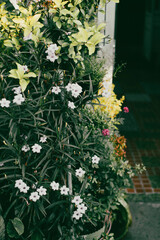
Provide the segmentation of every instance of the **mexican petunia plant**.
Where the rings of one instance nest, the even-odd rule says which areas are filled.
[[[101,32],[105,24],[96,25],[95,19],[98,9],[99,1],[95,0],[48,0],[44,1],[40,0],[26,1],[10,0],[0,4],[0,46],[1,50],[0,63],[0,189],[1,196],[0,201],[0,240],[14,239],[49,240],[62,240],[83,239],[83,235],[93,231],[97,228],[103,226],[104,220],[121,195],[126,184],[127,175],[130,176],[134,173],[125,158],[124,149],[124,143],[117,154],[116,142],[121,140],[116,124],[121,122],[115,117],[121,109],[123,99],[117,101],[113,91],[113,86],[109,87],[108,83],[104,81],[105,71],[103,67],[103,61],[98,58],[95,53],[98,45],[105,36]],[[101,0],[101,4],[106,2]]]

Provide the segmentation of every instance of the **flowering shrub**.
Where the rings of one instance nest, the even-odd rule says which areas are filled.
[[[102,61],[97,61],[94,55],[99,42],[105,37],[101,31],[105,24],[94,25],[92,21],[94,17],[87,15],[88,8],[86,4],[87,0],[64,1],[60,0],[48,1],[33,1],[28,3],[24,1],[10,0],[10,4],[1,3],[0,8],[1,31],[0,38],[1,55],[0,64],[0,157],[0,187],[1,197],[0,204],[1,228],[0,239],[4,240],[11,239],[43,239],[50,240],[54,238],[58,240],[83,239],[82,235],[103,224],[106,213],[106,209],[110,210],[114,205],[121,194],[121,188],[125,187],[124,174],[117,172],[120,165],[124,173],[128,167],[123,159],[115,154],[115,143],[113,139],[117,131],[114,118],[120,110],[121,100],[118,104],[112,89],[111,95],[107,96],[106,90],[104,96],[98,95],[99,85],[104,76],[104,69],[101,70]],[[101,111],[103,106],[100,97],[113,107],[117,104],[112,113],[109,108],[105,111]],[[96,14],[99,1],[89,1],[92,7],[92,11]],[[94,110],[94,106],[100,107]]]

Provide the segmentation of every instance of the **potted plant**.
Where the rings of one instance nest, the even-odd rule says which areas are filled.
[[[118,132],[116,125],[118,121],[109,109],[102,111],[104,107],[101,97],[102,86],[98,84],[103,80],[104,72],[97,64],[96,72],[93,62],[96,57],[91,58],[89,72],[87,62],[95,52],[99,42],[105,37],[101,32],[104,24],[98,25],[92,23],[96,14],[98,1],[90,2],[94,16],[87,15],[86,0],[64,1],[59,0],[49,1],[24,1],[10,0],[10,4],[1,3],[0,8],[1,31],[0,42],[1,51],[0,68],[1,79],[0,84],[0,184],[1,197],[0,204],[1,209],[0,216],[1,240],[13,239],[50,240],[54,237],[58,240],[66,240],[84,238],[89,234],[97,231],[103,227],[106,216],[106,209],[111,210],[117,201],[125,184],[124,178],[117,172],[120,165],[123,173],[128,170],[122,158],[120,162],[115,156],[115,148],[113,138]],[[112,90],[110,99],[106,97],[102,100],[110,101],[110,105],[115,106],[115,97]],[[101,111],[95,110],[98,105]]]

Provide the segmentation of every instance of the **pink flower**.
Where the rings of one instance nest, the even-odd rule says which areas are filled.
[[[103,128],[102,133],[104,136],[109,136],[109,134],[110,134],[108,129],[104,129]]]
[[[128,107],[124,107],[123,109],[125,113],[128,113],[129,112],[129,108]]]

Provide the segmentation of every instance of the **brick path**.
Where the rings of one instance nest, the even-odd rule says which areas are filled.
[[[130,111],[127,115],[122,112],[122,117],[124,117],[124,124],[120,130],[122,135],[124,135],[127,139],[127,158],[132,166],[138,163],[143,163],[146,167],[146,171],[142,175],[133,177],[132,181],[133,185],[131,188],[127,189],[127,193],[135,194],[140,194],[144,193],[149,194],[160,193],[160,71],[159,73],[155,71],[149,66],[148,66],[141,61],[136,58],[136,61],[130,62],[127,66],[119,75],[114,81],[116,87],[115,91],[119,98],[120,97],[125,94],[126,100],[123,106],[128,106]]]
[[[156,188],[153,187],[149,177],[156,176],[160,176],[160,166],[149,166],[151,167],[146,167],[146,172],[138,176],[134,176],[132,179],[133,184],[133,188],[129,188],[126,190],[128,194],[129,193],[160,193],[160,187],[156,187]],[[152,139],[153,142],[155,142],[157,146],[157,149],[155,150],[139,149],[136,143],[138,142],[138,139],[136,138],[131,138],[133,139],[128,139],[127,148],[127,158],[132,166],[136,165],[134,164],[144,163],[145,166],[145,164],[143,160],[143,157],[159,157],[160,159],[160,148],[158,148],[159,144],[159,139]],[[145,138],[144,141],[149,142],[151,141],[151,139],[149,139]],[[150,165],[152,165],[152,162],[150,162]]]

